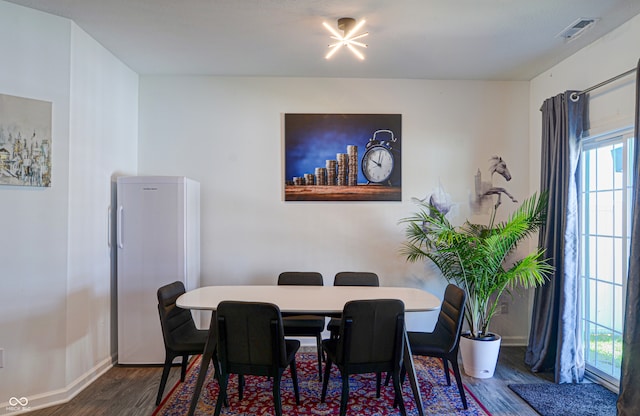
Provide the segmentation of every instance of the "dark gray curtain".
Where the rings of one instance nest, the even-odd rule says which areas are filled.
[[[549,200],[546,226],[539,232],[539,243],[555,270],[546,283],[535,291],[531,328],[525,361],[534,372],[555,371],[555,382],[560,383],[569,383],[582,381],[584,373],[584,362],[582,341],[580,336],[579,253],[578,165],[580,153],[580,140],[583,128],[584,96],[575,102],[570,99],[572,90],[545,100],[541,109],[543,128],[542,132],[541,173],[540,192],[548,192]]]
[[[640,158],[639,153],[640,131],[640,60],[636,72],[635,134],[634,142],[633,199],[632,210],[631,237],[626,302],[625,322],[623,340],[623,353],[619,396],[617,406],[619,416],[640,415],[640,208]]]

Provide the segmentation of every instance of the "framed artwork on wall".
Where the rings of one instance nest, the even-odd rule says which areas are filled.
[[[51,187],[51,141],[52,119],[52,103],[45,101],[0,94],[0,185],[10,185],[40,187]]]
[[[323,114],[285,113],[284,118],[284,156],[285,164],[284,193],[285,201],[401,201],[401,114]]]

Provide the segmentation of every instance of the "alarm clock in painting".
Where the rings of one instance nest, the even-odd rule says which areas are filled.
[[[369,184],[386,184],[391,185],[391,177],[394,171],[395,165],[395,159],[394,150],[391,144],[397,142],[391,130],[377,130],[367,144],[365,152],[362,158],[361,165],[363,174]],[[375,137],[379,134],[385,133],[390,136],[390,140],[380,140]]]

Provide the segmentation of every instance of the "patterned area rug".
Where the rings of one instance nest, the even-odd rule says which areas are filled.
[[[508,386],[542,416],[616,416],[616,407],[617,395],[599,384],[592,383],[572,384],[539,383],[535,384],[513,384]]]
[[[337,367],[333,366],[329,383],[326,402],[320,403],[322,384],[318,381],[316,354],[308,352],[299,353],[296,357],[301,404],[296,406],[289,369],[285,372],[282,378],[282,407],[284,415],[308,416],[339,415],[341,383]],[[441,361],[437,359],[416,356],[414,359],[426,415],[478,415],[491,416],[486,408],[467,390],[468,411],[463,409],[455,382],[447,387]],[[347,415],[376,416],[399,415],[399,410],[393,408],[393,387],[383,385],[380,398],[375,398],[376,382],[375,373],[350,376],[350,391]],[[271,382],[265,377],[246,376],[243,400],[239,402],[237,391],[237,376],[231,375],[229,383],[228,393],[229,399],[229,407],[223,407],[222,415],[265,416],[274,414]],[[191,364],[184,383],[177,383],[152,416],[180,416],[187,415],[190,402],[200,366],[200,355]],[[219,384],[213,379],[211,365],[199,401],[195,415],[213,415]],[[413,398],[409,383],[405,381],[403,388],[403,395],[408,415],[414,416],[418,414]]]

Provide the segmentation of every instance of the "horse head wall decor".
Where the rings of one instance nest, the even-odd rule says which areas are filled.
[[[506,163],[500,156],[493,156],[490,160],[490,180],[487,182],[483,182],[480,169],[479,168],[475,176],[475,185],[476,203],[480,206],[491,196],[497,195],[497,199],[494,205],[494,213],[501,204],[501,198],[503,194],[510,198],[512,202],[517,203],[518,201],[503,187],[497,187],[493,185],[493,175],[496,173],[503,177],[507,182],[511,180],[511,176]]]

